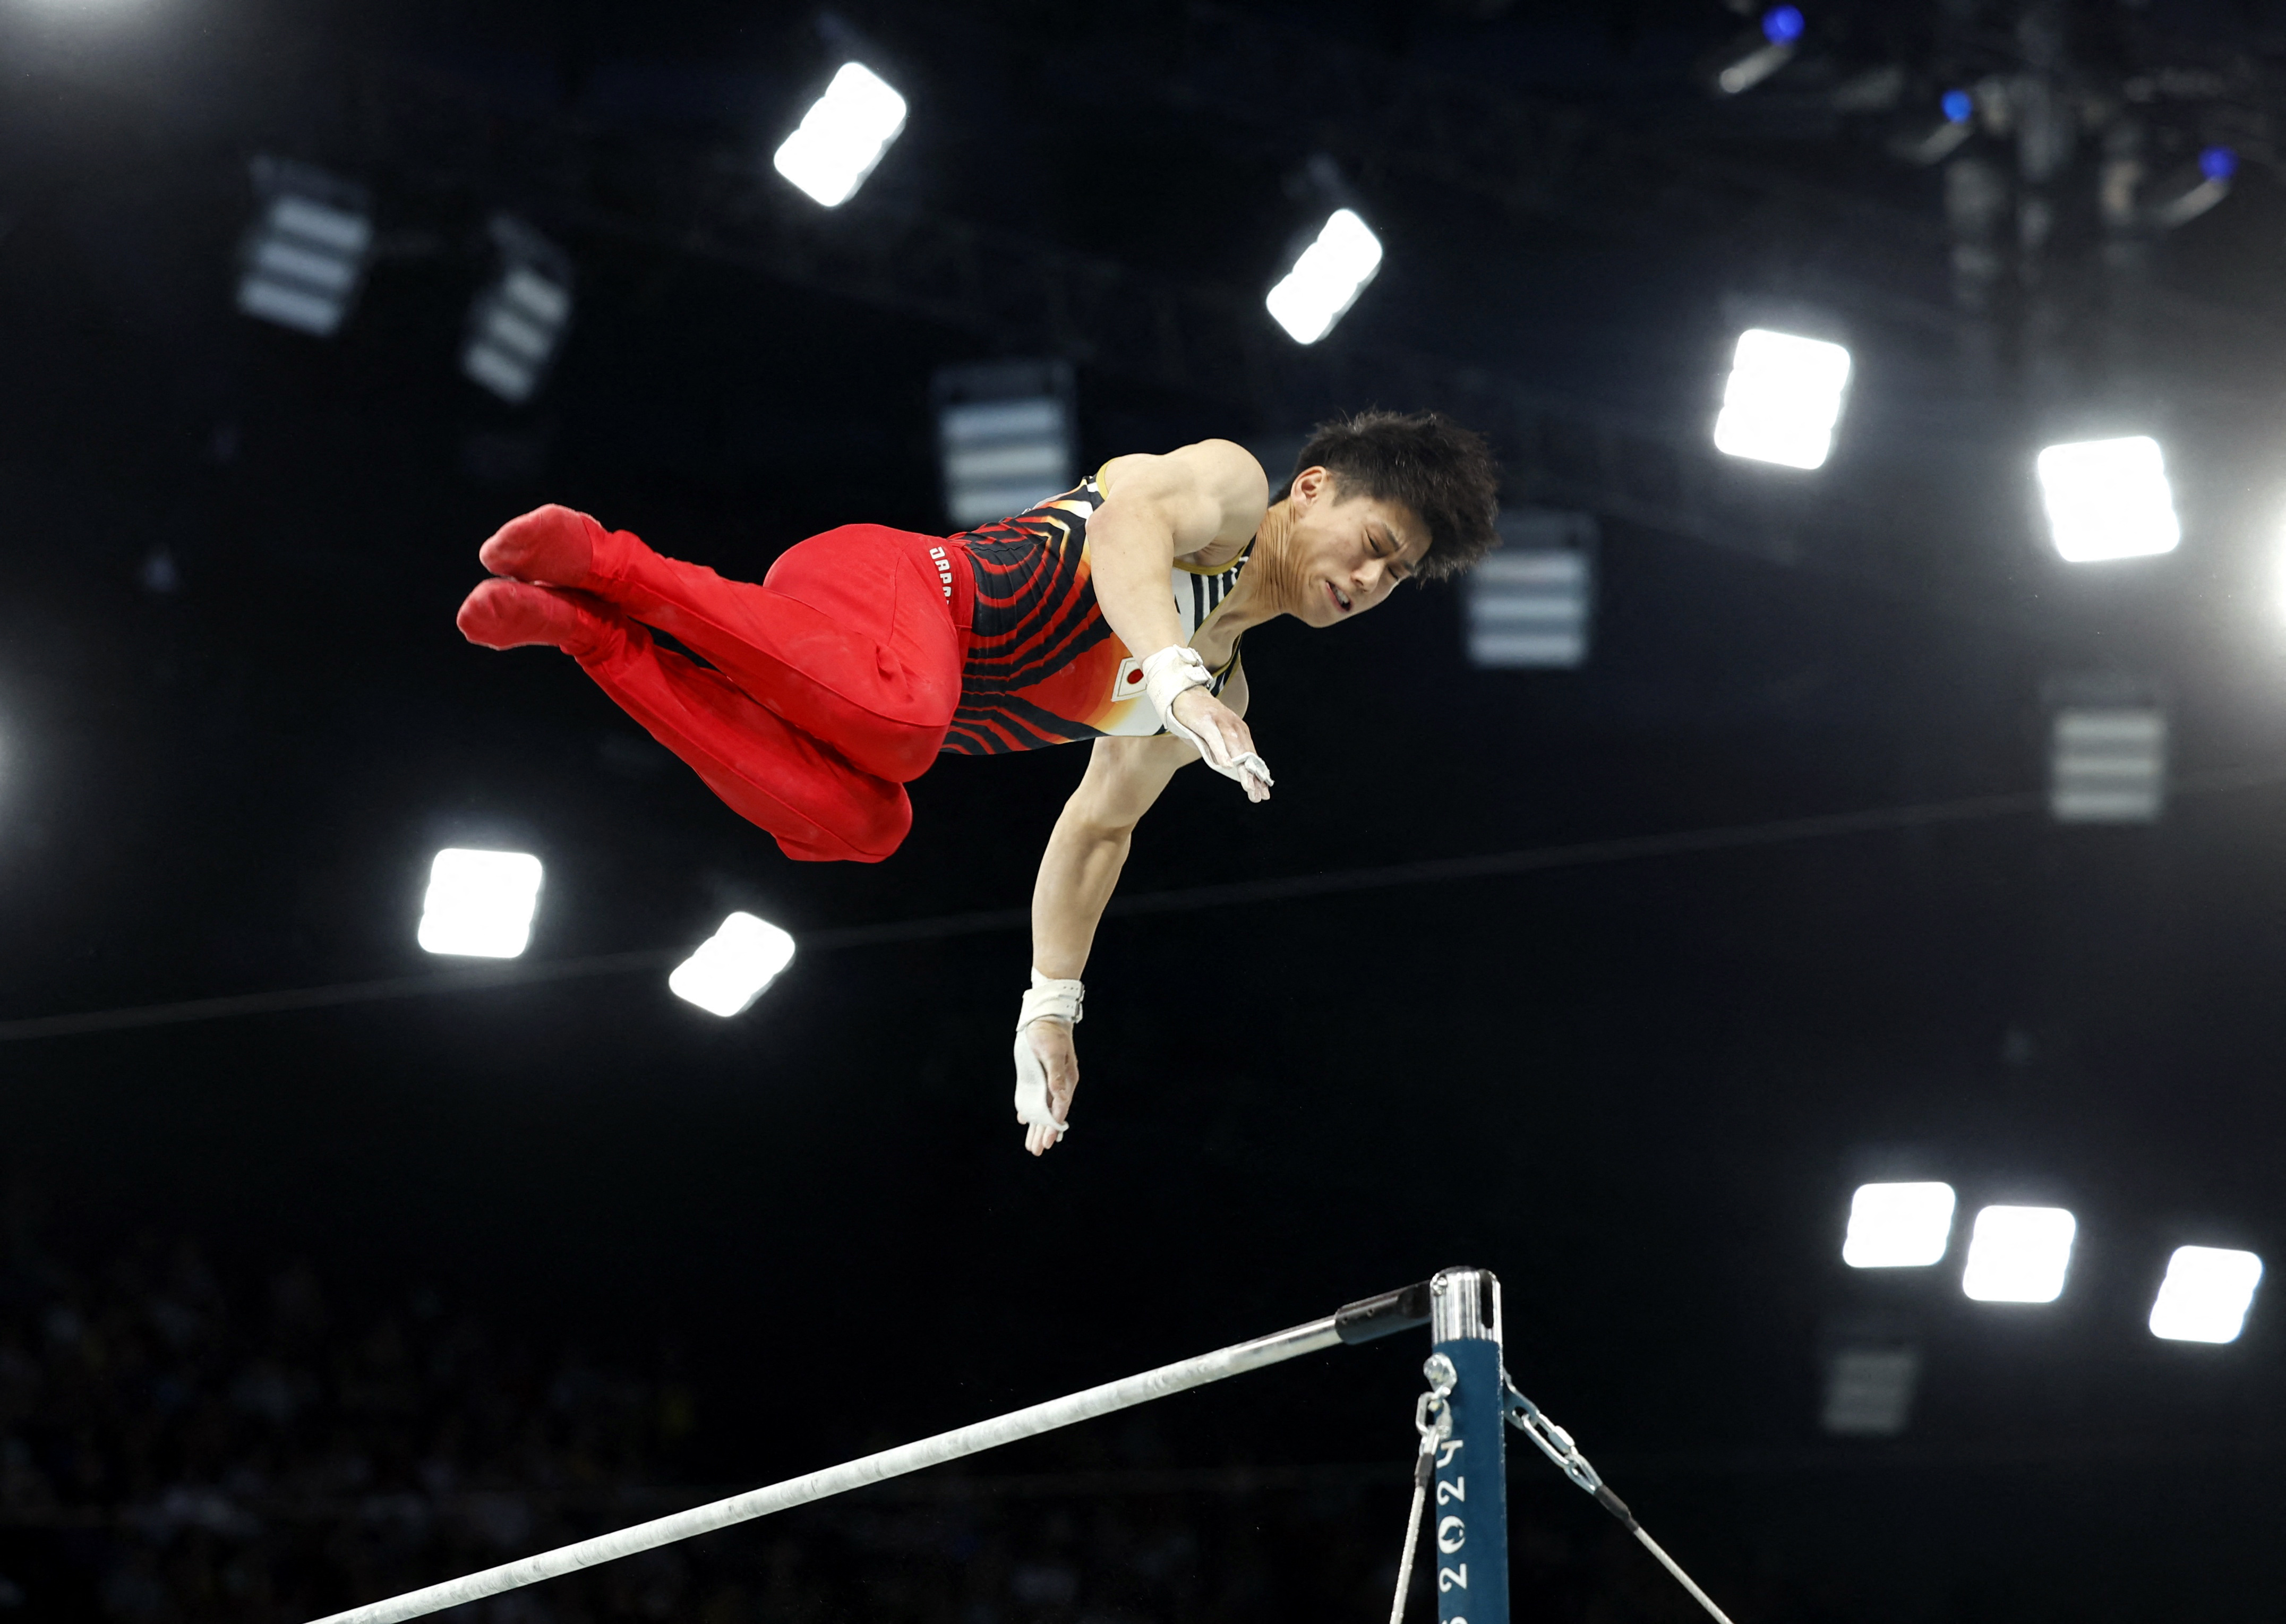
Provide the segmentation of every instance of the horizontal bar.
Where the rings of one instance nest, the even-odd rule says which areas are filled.
[[[819,1500],[1336,1345],[1343,1341],[1337,1314],[794,1478],[315,1620],[312,1624],[394,1624]]]

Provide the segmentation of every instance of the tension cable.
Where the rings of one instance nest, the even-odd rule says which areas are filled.
[[[1626,1504],[1602,1479],[1579,1449],[1572,1436],[1517,1391],[1503,1371],[1505,1412],[1509,1423],[1525,1433],[1571,1480],[1622,1523],[1632,1535],[1660,1563],[1718,1624],[1732,1624],[1727,1615],[1646,1532]]]

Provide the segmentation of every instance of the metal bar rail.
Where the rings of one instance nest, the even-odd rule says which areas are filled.
[[[1362,1342],[1430,1321],[1431,1287],[1425,1283],[1357,1302],[1320,1320],[788,1480],[332,1615],[314,1624],[395,1624],[737,1524],[1341,1344]],[[1477,1624],[1506,1624],[1479,1611]]]

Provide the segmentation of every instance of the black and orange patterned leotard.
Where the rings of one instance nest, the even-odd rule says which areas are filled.
[[[942,750],[952,753],[1001,753],[1108,735],[1148,736],[1163,730],[1144,690],[1140,659],[1115,635],[1097,603],[1088,554],[1087,524],[1105,499],[1096,476],[1011,519],[952,538],[971,560],[975,595],[959,705]],[[1251,541],[1231,564],[1211,572],[1175,564],[1170,584],[1187,642],[1192,642],[1228,596],[1251,556]],[[1213,691],[1219,696],[1239,665],[1235,641],[1227,659],[1214,672]]]

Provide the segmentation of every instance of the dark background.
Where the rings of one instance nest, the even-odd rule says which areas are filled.
[[[2099,674],[2165,695],[2179,777],[2286,761],[2286,473],[2277,455],[2286,215],[2269,139],[2286,64],[2286,8],[2266,4],[1818,5],[1797,59],[1746,97],[1713,98],[1699,75],[1754,20],[1699,0],[1575,5],[854,5],[829,22],[793,7],[10,1],[0,16],[0,1018],[19,1019],[422,973],[412,926],[437,845],[511,843],[548,867],[532,961],[694,943],[737,905],[802,933],[1018,906],[1081,753],[946,761],[917,786],[914,836],[879,868],[790,864],[553,656],[470,650],[450,623],[498,522],[552,499],[746,578],[804,534],[856,518],[939,531],[931,373],[1007,355],[1076,363],[1084,461],[1221,433],[1277,453],[1333,409],[1443,406],[1492,435],[1515,501],[1601,516],[1595,653],[1575,674],[1471,670],[1454,588],[1431,586],[1336,636],[1257,633],[1252,724],[1280,778],[1268,806],[1186,773],[1137,840],[1129,895],[2039,789],[2049,683]],[[11,1225],[0,1352],[0,1609],[35,1618],[299,1618],[1265,1331],[1461,1261],[1506,1281],[1510,1366],[1738,1620],[2278,1618],[2282,1344],[2267,1297],[2231,1346],[2157,1343],[2142,1324],[2169,1250],[2187,1242],[2279,1253],[2281,792],[2260,784],[2177,797],[2155,827],[2061,828],[2036,812],[1115,921],[1092,959],[1077,1135],[1035,1163],[1008,1121],[1007,1035],[1027,950],[1013,930],[808,953],[748,1015],[720,1023],[648,973],[0,1045],[0,1137]],[[1395,1565],[1421,1337],[1334,1355],[493,1608],[496,1618],[1377,1619]],[[2081,1234],[2065,1297],[2042,1308],[1967,1304],[1946,1268],[1853,1277],[1838,1258],[1849,1190],[1871,1171],[2072,1207]],[[317,162],[373,188],[382,250],[351,323],[324,343],[238,317],[232,263],[261,153]],[[1737,327],[1778,317],[1849,342],[1858,370],[1836,458],[1817,474],[1720,463],[1706,433]],[[2030,453],[2069,430],[2160,436],[2187,524],[2175,555],[2074,572],[2038,537]],[[554,378],[520,411],[476,391],[453,363],[491,211],[506,207],[572,253],[578,313]],[[1517,1618],[1694,1617],[1618,1530],[1530,1455],[1514,1464]],[[855,201],[828,216],[769,171],[768,153],[847,53],[904,91],[910,127]],[[1951,84],[2076,107],[2060,168],[1984,125],[1968,144],[2016,211],[1990,269],[1933,167],[1894,156]],[[1322,154],[1389,248],[1382,275],[1324,345],[1296,352],[1258,304],[1324,207]],[[1864,1322],[1925,1349],[1912,1425],[1894,1441],[1819,1436],[1820,1354]],[[2243,164],[2224,204],[2172,234],[2102,218],[2099,171],[2132,123],[2157,177],[2221,141]]]

